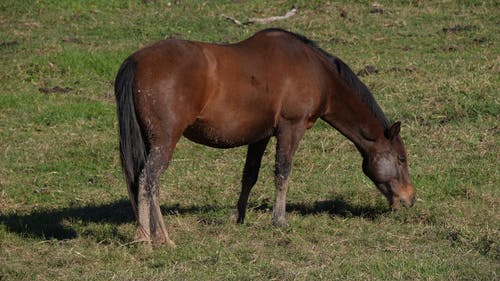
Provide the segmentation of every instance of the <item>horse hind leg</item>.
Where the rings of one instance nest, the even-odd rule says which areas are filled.
[[[262,157],[270,138],[266,138],[258,142],[248,145],[246,160],[242,178],[242,189],[239,198],[237,206],[237,210],[236,219],[237,223],[244,223],[245,216],[246,212],[246,208],[250,191],[257,181],[261,164]]]
[[[169,147],[153,146],[149,152],[145,166],[139,179],[138,198],[138,224],[135,239],[138,241],[151,242],[155,245],[165,243],[172,247],[176,245],[169,237],[161,212],[159,200],[160,191],[159,178],[161,174],[167,167],[172,155],[173,146]]]

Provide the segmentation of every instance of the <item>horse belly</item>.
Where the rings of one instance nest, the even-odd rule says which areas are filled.
[[[273,134],[273,123],[262,119],[258,120],[238,119],[226,119],[221,122],[204,118],[199,118],[184,131],[183,135],[192,141],[212,147],[221,148],[230,148],[244,145],[256,142]]]

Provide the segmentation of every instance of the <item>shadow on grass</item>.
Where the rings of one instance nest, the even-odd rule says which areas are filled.
[[[20,215],[16,214],[0,215],[0,223],[6,226],[7,231],[16,233],[22,236],[46,239],[59,239],[57,240],[72,239],[78,237],[77,231],[70,226],[74,221],[81,224],[96,223],[104,223],[117,224],[132,223],[135,219],[130,204],[129,200],[121,200],[112,203],[100,205],[93,205],[44,210],[38,210],[28,214],[24,214]],[[204,213],[222,208],[223,207],[203,206],[197,206],[183,207],[176,205],[171,207],[162,207],[163,214],[169,214],[200,213]]]
[[[70,226],[74,221],[82,224],[95,223],[103,223],[118,224],[131,223],[135,220],[128,200],[121,200],[112,203],[95,206],[91,205],[87,206],[70,207],[59,209],[41,210],[26,214],[20,215],[16,214],[0,215],[0,223],[4,225],[8,231],[27,237],[34,237],[44,239],[56,239],[61,240],[78,238],[78,232]],[[382,214],[387,212],[387,209],[370,206],[353,206],[342,199],[335,199],[333,200],[321,201],[310,204],[299,204],[295,203],[287,204],[287,212],[295,212],[305,215],[323,213],[327,213],[334,216],[349,217],[360,217],[373,219]],[[180,214],[206,214],[210,212],[226,209],[230,209],[234,206],[217,206],[207,205],[182,207],[178,205],[168,207],[162,206],[162,211],[164,215]],[[272,207],[268,202],[264,202],[253,208],[255,210],[266,211],[271,209]]]
[[[285,211],[298,213],[302,215],[323,214],[329,214],[333,216],[341,217],[345,218],[356,217],[364,218],[373,220],[385,213],[391,212],[388,207],[365,205],[352,205],[342,198],[337,198],[330,200],[318,201],[311,203],[287,203]],[[271,210],[272,206],[268,201],[266,201],[255,207],[253,209],[262,211],[267,210]]]
[[[116,224],[121,224],[129,222],[133,220],[133,215],[129,201],[122,200],[108,204],[93,206],[82,206],[57,209],[38,210],[28,214],[17,215],[19,214],[0,215],[0,223],[4,224],[8,231],[16,233],[23,236],[34,237],[46,239],[59,239],[59,240],[76,238],[78,235],[76,231],[69,226],[71,221],[79,221],[84,223],[97,222],[104,222]]]

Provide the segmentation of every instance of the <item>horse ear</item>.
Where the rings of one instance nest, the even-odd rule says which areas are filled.
[[[401,127],[401,122],[399,121],[395,123],[394,123],[390,128],[386,130],[386,136],[389,140],[393,141],[395,137],[399,135]]]

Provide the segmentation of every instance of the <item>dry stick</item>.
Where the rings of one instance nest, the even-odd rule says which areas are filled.
[[[276,16],[265,18],[250,18],[248,21],[248,23],[267,23],[275,21],[282,20],[286,19],[295,15],[297,11],[297,8],[294,7],[284,15],[282,16]]]
[[[236,24],[241,26],[242,24],[243,26],[243,23],[236,19],[232,17],[222,14],[222,18],[223,17],[226,19],[231,21]]]
[[[298,8],[294,7],[284,15],[282,16],[274,16],[266,18],[251,18],[247,21],[246,22],[242,22],[233,17],[228,16],[223,14],[222,17],[229,20],[238,25],[246,25],[255,23],[259,23],[263,24],[272,22],[274,21],[283,20],[293,16],[297,13],[297,9]]]

